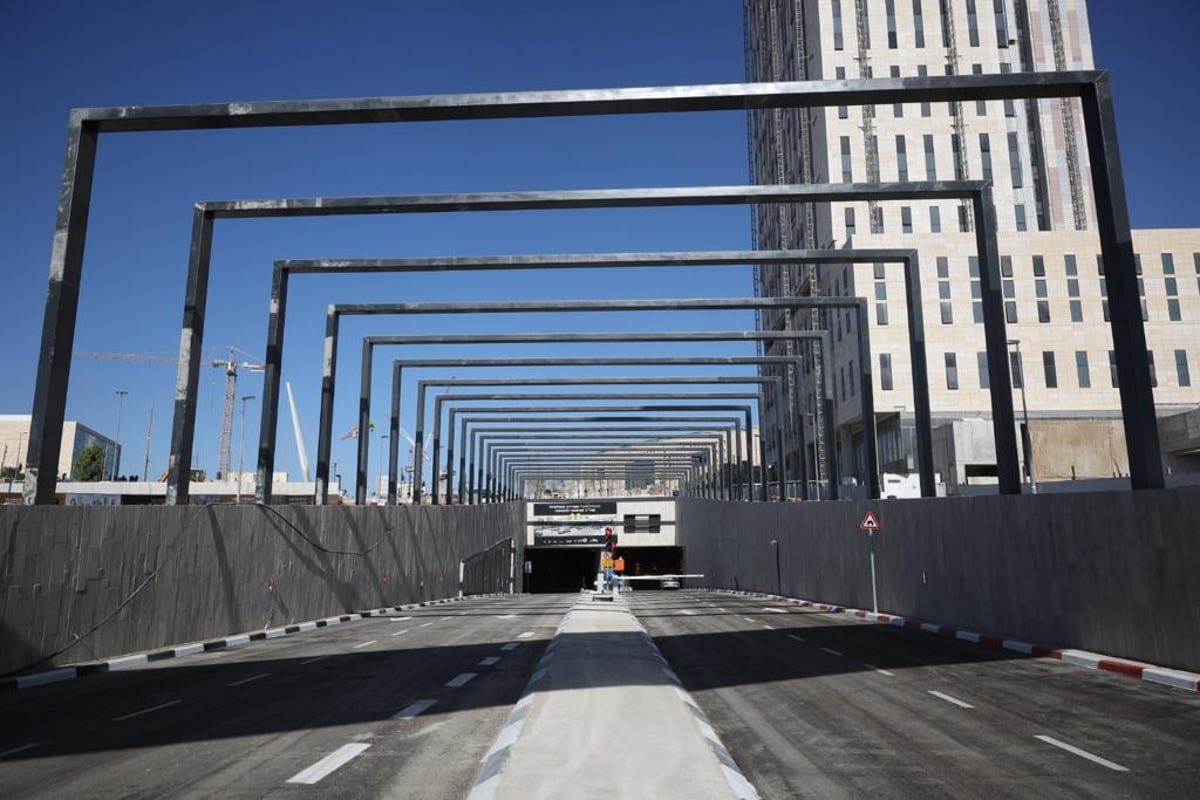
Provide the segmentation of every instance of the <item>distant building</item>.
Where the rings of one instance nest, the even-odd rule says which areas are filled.
[[[756,183],[866,183],[917,180],[990,179],[994,182],[1007,334],[1021,345],[1010,353],[1019,426],[1022,388],[1027,398],[1036,471],[1056,480],[1107,478],[1127,474],[1105,280],[1102,275],[1087,149],[1079,100],[1051,100],[907,104],[750,112],[752,170]],[[748,81],[823,80],[1094,69],[1085,1],[1078,0],[745,0]],[[914,248],[919,249],[932,412],[938,434],[936,470],[951,491],[962,484],[996,482],[978,267],[970,207],[951,201],[777,205],[755,210],[757,248]],[[806,452],[770,453],[772,463],[786,459],[792,471],[803,457],[810,473],[827,479],[825,448],[836,447],[841,482],[863,482],[865,470],[859,391],[873,390],[882,472],[907,473],[914,470],[912,385],[902,271],[899,265],[757,268],[756,291],[761,297],[833,295],[870,298],[869,337],[874,386],[859,387],[855,322],[850,312],[798,314],[799,326],[828,329],[835,335],[832,363],[819,370],[816,353],[804,353],[804,368],[794,386],[805,410]],[[1170,422],[1200,401],[1200,230],[1138,230],[1134,236],[1155,401],[1164,431],[1164,458],[1170,471],[1199,470],[1200,433],[1189,437],[1184,422]],[[815,400],[827,380],[833,383],[836,441],[823,442],[823,410]],[[790,325],[782,312],[764,309],[759,320],[765,330]],[[792,342],[764,344],[766,354],[786,354]]]
[[[61,478],[70,479],[75,465],[83,451],[94,445],[102,447],[105,455],[104,474],[107,478],[116,476],[120,461],[121,447],[116,441],[76,421],[65,421],[63,428],[62,445],[59,456],[57,474]],[[0,415],[0,454],[4,454],[0,469],[14,466],[18,468],[17,474],[23,474],[28,446],[31,415]]]

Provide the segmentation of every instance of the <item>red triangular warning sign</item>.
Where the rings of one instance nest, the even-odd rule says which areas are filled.
[[[879,530],[881,526],[872,512],[868,510],[860,525],[861,529],[870,531]]]

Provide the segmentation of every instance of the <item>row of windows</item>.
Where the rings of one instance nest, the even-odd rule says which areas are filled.
[[[979,5],[983,5],[985,14],[990,3],[997,46],[1006,49],[1009,45],[1009,28],[1003,0],[966,0],[966,12],[969,47],[981,47]],[[915,47],[923,50],[926,46],[926,17],[924,5],[933,0],[884,0],[888,49],[899,49],[897,27],[897,3],[902,7],[910,5]],[[951,34],[949,27],[950,15],[947,5],[955,0],[935,0],[937,19],[932,26],[940,32],[940,47],[948,47]],[[845,46],[842,5],[842,0],[832,0],[833,30],[833,41],[835,50],[843,50]],[[864,46],[871,47],[869,17],[864,28]],[[868,6],[864,4],[861,8],[866,16]]]
[[[1041,357],[1044,386],[1049,389],[1059,388],[1059,379],[1056,352],[1043,350]],[[1074,358],[1077,385],[1081,390],[1093,387],[1088,351],[1075,351]],[[946,390],[959,390],[960,380],[957,353],[947,351],[944,355],[945,384]],[[1177,383],[1179,387],[1191,387],[1187,350],[1178,349],[1173,351]],[[882,352],[879,356],[880,384],[882,391],[892,391],[894,387],[891,355]],[[1024,384],[1023,359],[1018,352],[1010,352],[1010,370],[1013,388],[1022,388]],[[990,389],[990,383],[986,352],[976,352],[979,389]],[[1118,375],[1114,350],[1107,353],[1111,387],[1119,388]],[[1152,386],[1157,387],[1158,381],[1153,351],[1146,351]],[[853,375],[851,375],[851,387],[853,387]],[[853,361],[849,367],[853,372]]]

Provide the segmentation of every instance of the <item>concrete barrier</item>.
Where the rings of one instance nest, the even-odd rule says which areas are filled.
[[[866,534],[858,527],[868,508],[874,511],[883,529],[875,539],[880,611],[1031,641],[1082,649],[1189,670],[1200,670],[1200,488],[1155,491],[794,504],[741,504],[681,499],[676,514],[688,572],[705,573],[707,586],[768,592],[869,609],[872,599]]]
[[[5,593],[0,598],[0,675],[60,653],[40,667],[106,657],[343,613],[457,595],[461,560],[511,536],[523,550],[524,503],[476,506],[394,507],[211,506],[207,507],[0,507],[0,569]]]

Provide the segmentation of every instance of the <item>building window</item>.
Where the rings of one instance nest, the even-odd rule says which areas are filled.
[[[946,352],[945,357],[946,385],[948,390],[958,390],[959,386],[957,367],[956,354],[952,352]]]
[[[850,147],[850,138],[847,136],[841,136],[840,141],[842,168],[842,183],[853,183],[851,152]]]
[[[1003,101],[1004,115],[1008,118],[1012,118],[1016,116],[1016,110],[1015,101],[1011,99],[1006,99]],[[1012,73],[1011,64],[1004,62],[1000,63],[1000,74],[1008,74]]]
[[[1020,157],[1019,138],[1017,133],[1013,132],[1009,132],[1007,136],[1012,186],[1015,189],[1023,187],[1023,175]]]
[[[1038,299],[1036,304],[1039,323],[1050,323],[1050,315],[1047,282],[1044,278],[1035,278],[1035,295]],[[1045,275],[1044,260],[1042,256],[1033,256],[1035,275]]]
[[[876,324],[880,326],[884,326],[888,325],[888,318],[887,303],[876,303]]]
[[[1175,350],[1175,359],[1179,387],[1190,387],[1190,375],[1186,350]]]
[[[885,391],[889,391],[893,390],[893,380],[891,355],[882,353],[879,356],[880,380],[881,390]]]
[[[886,265],[883,263],[873,263],[873,278],[878,281],[886,280]]]
[[[1113,388],[1119,388],[1119,378],[1117,364],[1115,356],[1115,351],[1109,349],[1108,353],[1111,379],[1111,384]]]
[[[920,102],[921,116],[924,117],[931,117],[931,102]],[[917,73],[919,77],[928,77],[928,70],[926,65],[919,65],[917,69]],[[1200,254],[1196,254],[1198,258],[1200,258]],[[916,3],[918,0],[914,0]]]
[[[1164,275],[1175,275],[1175,268],[1172,253],[1161,253],[1161,259]]]
[[[982,324],[983,320],[983,311],[981,281],[978,257],[972,256],[968,259],[970,282],[970,288],[972,300],[973,321],[977,324]]]
[[[1027,223],[1025,207],[1023,204],[1015,204],[1015,214],[1016,228],[1018,232],[1023,232],[1027,231]]]
[[[1078,273],[1078,268],[1076,256],[1072,254],[1066,254],[1064,257],[1064,262],[1066,274],[1069,277],[1077,277]]]
[[[904,115],[904,105],[901,103],[895,103],[893,106],[893,113],[895,118],[902,118]],[[900,69],[897,65],[890,68],[890,77],[900,79]],[[890,36],[894,35],[894,32],[889,34]]]
[[[930,229],[932,233],[940,233],[941,231],[940,208],[935,205],[929,207],[930,223]]]
[[[833,31],[834,45],[834,49],[839,51],[844,49],[844,44],[842,18],[842,7],[841,0],[832,0]]]
[[[966,176],[962,174],[962,170],[961,166],[963,160],[960,140],[958,134],[951,134],[952,155],[955,167],[955,180],[965,180]]]
[[[888,49],[897,49],[898,45],[896,25],[895,0],[886,0],[885,4],[888,45]]]
[[[922,0],[912,0],[912,5],[916,48],[925,48],[924,24],[923,17]]]
[[[926,177],[928,181],[933,181],[937,180],[936,159],[934,145],[934,136],[927,134],[923,136]]]
[[[984,180],[992,180],[993,176],[992,165],[992,160],[990,148],[990,139],[989,135],[982,132],[979,136],[982,171]]]
[[[979,47],[980,43],[978,27],[978,17],[977,13],[976,0],[966,0],[969,40],[970,47]]]
[[[1015,352],[1010,352],[1010,368],[1012,383],[1012,388],[1017,389],[1022,388],[1023,384],[1023,377],[1021,359],[1019,353]]]
[[[913,233],[912,208],[905,206],[901,208],[902,233],[910,234]]]
[[[874,296],[877,301],[887,301],[887,287],[885,281],[877,281],[874,285]]]
[[[1045,269],[1045,261],[1043,256],[1039,255],[1033,255],[1032,257],[1033,273],[1035,277],[1040,277],[1044,278],[1046,274]]]
[[[1200,292],[1200,253],[1194,253],[1193,255],[1196,275],[1197,275],[1197,288]]]
[[[1066,270],[1070,312],[1072,322],[1083,322],[1082,305],[1080,298],[1080,288],[1078,276],[1078,268],[1076,258],[1073,254],[1065,254],[1065,270]]]
[[[963,205],[957,206],[959,229],[960,233],[966,233],[970,232],[970,227],[968,221],[967,207]]]
[[[1163,270],[1166,277],[1164,279],[1167,298],[1168,316],[1170,321],[1181,321],[1180,302],[1178,298],[1178,289],[1172,253],[1161,254]]]
[[[1086,351],[1076,351],[1075,355],[1077,371],[1078,386],[1082,389],[1091,388],[1088,356]]]
[[[936,265],[937,277],[941,280],[945,280],[949,278],[949,262],[948,257],[942,256],[938,256],[936,260]]]
[[[977,352],[977,361],[979,377],[979,383],[980,389],[986,390],[990,389],[990,375],[987,354],[985,351]]]
[[[1001,256],[1002,289],[1003,293],[1006,319],[1008,323],[1014,324],[1018,322],[1018,315],[1015,297],[1015,283],[1013,276],[1012,258],[1008,256]]]
[[[1147,352],[1147,362],[1149,369],[1151,385],[1155,389],[1158,385],[1154,355],[1153,351],[1149,350]]]
[[[899,182],[909,182],[908,172],[906,138],[903,134],[895,136],[898,177]]]
[[[1046,388],[1057,388],[1057,375],[1055,359],[1055,355],[1053,351],[1044,351],[1042,355],[1043,357],[1043,365]]]
[[[976,100],[976,116],[986,116],[987,112],[987,108],[986,101],[982,100]],[[972,74],[977,75],[983,75],[983,68],[982,64],[972,64]]]
[[[938,0],[939,10],[939,17],[941,33],[941,46],[945,48],[949,47],[950,36],[949,33],[949,12],[947,6],[949,0]]]
[[[845,67],[839,66],[835,68],[835,78],[840,81],[846,79],[846,71]],[[843,105],[838,107],[838,118],[843,120],[848,119],[848,106]]]
[[[1006,14],[1004,4],[1004,0],[994,0],[994,13],[998,48],[1007,48],[1009,43],[1009,38]]]
[[[856,233],[855,212],[855,208],[847,206],[844,210],[845,228],[847,238],[851,237]]]

